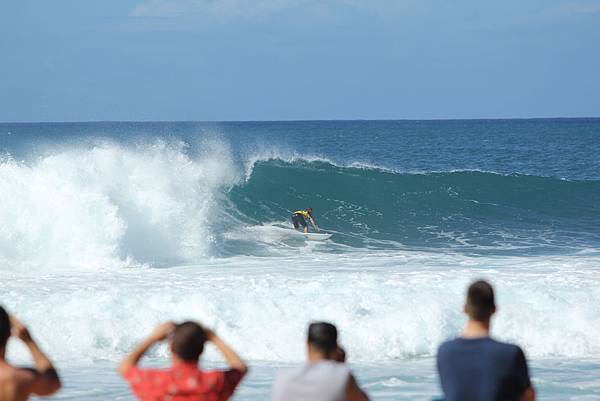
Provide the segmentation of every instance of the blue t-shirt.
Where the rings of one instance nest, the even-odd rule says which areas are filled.
[[[527,388],[531,387],[526,359],[523,352],[518,346],[496,341],[488,337],[474,339],[459,338],[443,343],[438,350],[437,359],[437,365],[443,391],[445,395],[445,401],[517,401]]]

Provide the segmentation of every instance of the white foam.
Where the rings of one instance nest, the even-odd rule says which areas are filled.
[[[304,153],[293,150],[287,150],[280,148],[263,147],[246,156],[244,179],[249,180],[252,175],[255,165],[260,162],[279,161],[292,164],[299,162],[311,163],[316,162],[326,163],[336,167],[378,171],[385,173],[415,175],[425,175],[451,173],[478,173],[489,174],[499,176],[513,176],[516,174],[526,176],[530,175],[523,173],[508,173],[474,168],[464,169],[432,170],[404,169],[400,169],[381,165],[371,162],[358,160],[354,160],[349,162],[341,162],[322,155]],[[554,178],[554,176],[546,176],[550,178]]]
[[[13,270],[71,268],[108,268],[139,263],[166,263],[176,261],[196,260],[210,253],[212,237],[211,226],[220,215],[215,212],[223,188],[238,180],[228,148],[219,142],[207,143],[201,156],[192,160],[186,153],[184,144],[158,141],[146,145],[125,147],[114,143],[104,143],[91,148],[69,148],[28,163],[6,160],[0,164],[0,190],[3,195],[3,206],[0,210],[0,268]]]
[[[157,324],[168,319],[195,318],[213,326],[248,359],[283,362],[304,360],[305,326],[312,320],[330,320],[337,324],[351,360],[361,362],[386,361],[435,355],[437,347],[443,340],[458,334],[465,320],[461,312],[465,288],[471,279],[487,277],[496,285],[499,309],[493,328],[497,337],[519,343],[530,357],[554,356],[579,357],[600,356],[600,290],[597,285],[600,275],[600,259],[591,257],[516,258],[489,258],[423,253],[374,253],[358,251],[339,255],[317,254],[280,257],[240,257],[208,261],[204,265],[164,269],[129,269],[54,274],[43,276],[33,274],[16,276],[0,271],[4,291],[2,302],[30,324],[35,335],[56,359],[69,362],[103,359],[115,361],[121,358]],[[18,359],[25,358],[25,350],[12,348],[12,355]],[[165,357],[168,351],[163,346],[151,354]],[[213,360],[217,356],[212,349],[207,356]]]
[[[337,166],[335,162],[325,156],[305,154],[294,151],[287,151],[279,149],[266,149],[256,150],[251,154],[246,156],[245,160],[245,179],[249,180],[252,175],[255,165],[260,162],[277,161],[281,161],[286,163],[305,162],[309,163],[314,162],[322,162]]]

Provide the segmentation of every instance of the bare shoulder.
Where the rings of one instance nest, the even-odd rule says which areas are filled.
[[[31,369],[25,368],[21,368],[9,365],[5,365],[0,368],[0,381],[4,382],[11,381],[22,381],[31,380],[35,378],[36,371]]]
[[[39,375],[35,370],[31,369],[14,367],[5,365],[0,368],[0,398],[10,400],[26,400],[32,392],[34,388]]]
[[[347,384],[346,393],[348,401],[369,401],[367,394],[361,389],[356,381],[355,377],[350,373]]]

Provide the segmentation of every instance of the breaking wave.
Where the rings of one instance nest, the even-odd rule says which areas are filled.
[[[299,245],[283,242],[273,223],[286,223],[292,210],[312,206],[321,227],[335,234],[333,240],[317,248],[324,252],[342,252],[348,248],[391,249],[451,249],[469,252],[547,252],[596,248],[600,242],[600,181],[574,181],[522,175],[506,175],[477,171],[405,173],[353,164],[342,166],[316,158],[254,158],[251,163],[235,160],[227,144],[219,141],[210,142],[192,156],[185,143],[160,141],[136,146],[106,142],[90,147],[74,147],[55,151],[31,161],[16,161],[7,156],[0,164],[0,189],[3,194],[3,206],[0,210],[0,267],[9,269],[104,268],[141,264],[166,265],[193,263],[206,258],[241,255],[279,255]]]

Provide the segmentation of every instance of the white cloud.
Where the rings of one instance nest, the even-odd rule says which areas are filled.
[[[134,8],[130,14],[131,16],[140,17],[171,17],[197,15],[201,15],[227,17],[236,17],[249,18],[271,14],[308,2],[305,0],[147,0]]]
[[[567,16],[593,14],[600,14],[600,0],[589,0],[587,1],[568,1],[548,10],[547,10],[546,14],[552,16]]]
[[[391,11],[413,0],[145,0],[131,11],[130,16],[137,17],[170,17],[202,15],[210,17],[233,18],[251,18],[267,16],[283,11],[305,6],[318,7],[347,7],[370,10],[379,12],[384,11]]]

